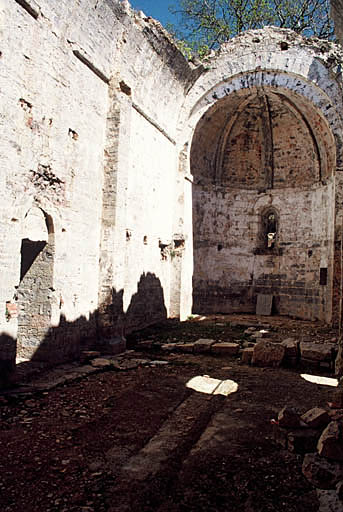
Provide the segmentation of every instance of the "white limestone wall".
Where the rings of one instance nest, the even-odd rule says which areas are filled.
[[[52,306],[51,325],[56,351],[63,343],[62,352],[68,354],[68,343],[75,344],[81,337],[96,335],[96,316],[103,287],[121,292],[127,309],[143,275],[154,275],[161,286],[164,311],[169,311],[171,258],[162,261],[159,240],[172,240],[175,192],[173,185],[177,174],[175,141],[177,118],[185,93],[193,77],[190,67],[156,21],[137,15],[118,0],[93,0],[69,1],[29,0],[19,3],[15,0],[4,0],[0,6],[0,129],[2,135],[0,141],[0,276],[0,334],[16,337],[17,318],[5,316],[6,301],[15,302],[20,273],[20,251],[25,215],[33,205],[42,209],[52,220],[54,235],[54,273],[50,299]],[[126,231],[132,229],[131,241],[126,244]],[[149,315],[145,314],[143,324],[149,323]],[[106,190],[111,198],[107,205]],[[75,325],[74,332],[66,328]]]

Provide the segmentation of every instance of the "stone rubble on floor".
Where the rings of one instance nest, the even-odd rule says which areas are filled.
[[[175,339],[167,343],[161,343],[156,340],[144,340],[139,342],[137,346],[140,350],[159,351],[170,353],[175,352],[190,354],[202,354],[220,356],[239,357],[242,364],[250,364],[262,367],[278,367],[282,365],[288,367],[295,367],[299,365],[307,367],[322,369],[329,371],[333,370],[335,357],[337,352],[337,346],[331,338],[329,342],[315,342],[312,337],[301,336],[301,340],[289,337],[282,340],[268,325],[262,326],[250,326],[244,330],[240,339],[219,340],[202,338],[192,342],[188,341],[183,343]],[[242,327],[237,324],[235,327]]]
[[[277,421],[272,420],[274,427],[274,440],[284,448],[292,452],[303,456],[302,471],[307,480],[317,489],[317,493],[320,504],[319,512],[343,512],[343,425],[342,421],[343,410],[337,410],[315,407],[301,415],[292,408],[286,406],[279,412]],[[343,393],[339,389],[337,393]]]

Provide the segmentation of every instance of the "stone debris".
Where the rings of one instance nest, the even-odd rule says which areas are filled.
[[[301,420],[310,428],[323,428],[327,426],[330,421],[330,417],[327,411],[322,408],[316,407],[306,412],[306,413],[301,416]]]
[[[299,356],[299,341],[296,340],[292,338],[289,338],[281,342],[281,345],[285,347],[285,358],[290,360],[297,359]]]
[[[286,406],[278,413],[278,421],[270,420],[273,425],[274,440],[286,450],[304,456],[302,471],[307,480],[315,487],[322,490],[333,490],[333,502],[342,503],[341,494],[343,497],[343,446],[342,425],[341,421],[331,421],[332,412],[320,407],[314,407],[300,416],[291,408]],[[324,504],[329,507],[328,495],[322,493],[320,512],[328,510],[339,512],[337,508],[325,508]],[[299,422],[299,428],[293,427]]]
[[[80,356],[80,360],[81,364],[83,362],[91,361],[90,360],[101,356],[100,352],[98,351],[82,351]]]
[[[285,406],[278,414],[278,424],[280,427],[287,428],[296,428],[300,426],[300,417],[298,413],[292,408]]]
[[[103,358],[96,358],[91,361],[92,366],[99,368],[104,368],[109,367],[113,365],[113,361]]]
[[[328,343],[323,344],[308,342],[300,342],[300,352],[302,358],[310,361],[319,362],[331,362],[333,358],[333,352],[335,348],[335,345]]]
[[[194,344],[193,351],[195,354],[202,353],[206,353],[211,351],[211,347],[216,343],[216,340],[210,339],[198,339]]]
[[[341,463],[334,461],[330,461],[316,453],[309,453],[305,455],[302,467],[302,471],[304,475],[314,487],[321,489],[335,489],[338,482],[342,480],[343,476],[343,469]]]
[[[250,347],[248,348],[244,348],[241,353],[241,363],[250,365],[249,364],[251,363],[254,351],[254,348]]]
[[[161,350],[163,351],[170,352],[177,349],[178,348],[178,344],[176,343],[167,343],[169,344],[165,344],[161,345]]]
[[[182,353],[193,353],[193,351],[194,343],[186,343],[178,346],[178,351]]]
[[[237,355],[240,347],[239,344],[235,343],[223,342],[225,343],[216,343],[211,346],[211,352],[215,354],[233,356]]]
[[[279,367],[283,360],[285,353],[285,348],[280,344],[270,342],[265,340],[260,340],[256,345],[253,351],[252,364],[256,366],[271,367]]]
[[[323,432],[318,442],[318,452],[320,455],[332,460],[343,461],[343,448],[342,427],[341,423],[334,421],[330,422]]]

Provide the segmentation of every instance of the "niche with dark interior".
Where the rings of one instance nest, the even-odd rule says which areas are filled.
[[[27,273],[38,256],[47,244],[47,241],[33,241],[27,238],[22,239],[21,250],[21,261],[20,278],[20,282]]]
[[[281,250],[278,246],[279,224],[279,215],[276,209],[271,207],[264,210],[261,215],[260,220],[260,227],[258,237],[258,243],[254,254],[274,254],[276,255],[281,254]]]

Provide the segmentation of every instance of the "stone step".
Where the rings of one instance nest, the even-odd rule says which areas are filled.
[[[145,504],[148,495],[150,502],[157,506],[164,497],[163,491],[177,475],[178,470],[184,459],[203,433],[212,417],[223,405],[225,398],[217,395],[207,395],[199,393],[193,393],[178,406],[157,432],[141,450],[124,463],[116,483],[120,489],[120,494],[116,492],[115,486],[110,493],[110,512],[128,512],[134,510],[140,510],[140,504]]]

